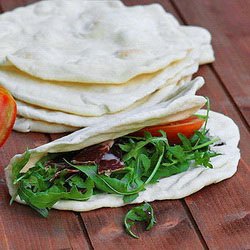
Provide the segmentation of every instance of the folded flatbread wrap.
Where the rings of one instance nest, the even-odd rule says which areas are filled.
[[[218,113],[210,112],[207,127],[211,136],[218,136],[223,144],[213,145],[213,150],[222,154],[212,159],[213,169],[201,167],[190,168],[185,172],[161,179],[156,184],[148,185],[145,191],[140,192],[139,196],[133,203],[156,200],[181,198],[191,194],[212,183],[215,183],[232,176],[236,171],[240,155],[237,145],[239,141],[239,131],[236,125],[230,118]],[[64,152],[77,150],[109,140],[117,138],[147,126],[170,122],[180,120],[188,117],[199,109],[205,102],[204,97],[194,96],[184,96],[176,100],[166,107],[148,109],[147,111],[129,116],[125,116],[123,120],[113,120],[104,122],[95,126],[82,129],[60,139],[30,150],[31,156],[29,161],[20,172],[25,172],[35,164],[40,158],[48,153]],[[119,195],[107,194],[96,194],[86,201],[62,200],[54,204],[53,208],[65,210],[86,211],[104,207],[117,207],[125,204]],[[14,156],[5,171],[9,191],[12,196],[16,193],[16,188],[12,181],[12,168],[13,164],[21,160],[24,156],[24,154]],[[18,196],[15,201],[22,202]],[[200,114],[206,114],[203,110]]]

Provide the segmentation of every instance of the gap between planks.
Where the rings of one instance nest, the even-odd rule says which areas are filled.
[[[94,249],[93,245],[91,241],[91,239],[89,235],[83,219],[81,216],[82,215],[78,212],[74,212],[76,216],[77,217],[81,228],[84,234],[88,244],[89,248],[89,249],[93,250]]]
[[[185,199],[182,199],[180,200],[185,211],[194,228],[197,235],[201,243],[205,250],[209,250],[208,246],[200,230],[198,225],[195,220],[188,206],[185,201]]]
[[[208,65],[211,70],[214,74],[216,78],[221,85],[222,88],[229,99],[229,100],[237,112],[244,125],[249,132],[250,130],[250,128],[248,123],[246,119],[241,110],[235,101],[233,97],[230,93],[229,91],[223,82],[222,78],[221,77],[214,67],[214,66],[210,64]]]
[[[235,101],[233,97],[228,89],[224,83],[220,75],[212,64],[208,64],[209,68],[211,69],[218,81],[222,87],[225,93],[236,110],[240,117],[247,130],[250,131],[250,128],[248,123],[244,115],[239,107]],[[179,17],[183,23],[184,24],[189,25],[188,21],[186,19],[182,14],[181,10],[178,7],[174,0],[169,0],[169,1],[173,7]]]

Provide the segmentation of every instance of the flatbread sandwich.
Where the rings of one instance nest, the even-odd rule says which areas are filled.
[[[16,201],[28,204],[46,217],[50,208],[79,211],[86,211],[104,207],[115,207],[124,205],[128,203],[139,203],[145,201],[182,198],[195,192],[207,185],[218,182],[231,176],[235,173],[240,155],[237,146],[239,139],[239,132],[237,127],[231,119],[221,114],[215,112],[199,111],[196,117],[185,122],[185,126],[191,128],[193,135],[186,134],[181,125],[176,127],[179,129],[179,143],[171,133],[171,127],[175,127],[181,121],[188,118],[198,111],[205,103],[206,99],[200,96],[183,96],[165,105],[156,105],[143,112],[123,116],[122,119],[107,120],[99,124],[79,130],[69,135],[14,157],[6,169],[6,176],[10,193]],[[204,119],[203,127],[195,131],[193,119]],[[143,129],[152,133],[141,134]],[[165,129],[166,124],[171,126],[169,130]],[[162,131],[154,133],[162,128]]]

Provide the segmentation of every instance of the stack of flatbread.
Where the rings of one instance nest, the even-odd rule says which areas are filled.
[[[18,117],[14,128],[18,131],[27,132],[32,131],[53,133],[60,132],[73,131],[83,127],[93,126],[108,120],[121,120],[128,116],[159,107],[166,107],[178,99],[183,100],[183,108],[186,100],[183,96],[191,96],[193,101],[187,108],[193,111],[200,108],[205,102],[199,103],[199,97],[194,94],[203,84],[203,79],[199,77],[191,81],[192,76],[198,69],[199,64],[209,63],[214,60],[210,34],[207,30],[197,27],[180,25],[174,17],[157,4],[142,6],[128,7],[117,1],[52,0],[44,1],[0,15],[0,84],[9,90],[16,99],[18,107]]]

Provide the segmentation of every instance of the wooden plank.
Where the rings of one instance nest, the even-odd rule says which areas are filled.
[[[119,208],[105,208],[83,213],[81,215],[84,221],[92,243],[95,249],[103,249],[103,245],[107,249],[184,249],[202,249],[206,248],[202,244],[197,235],[184,208],[179,200],[173,201],[161,201],[153,202],[152,205],[156,214],[157,222],[156,226],[151,230],[146,232],[144,227],[138,227],[138,233],[141,237],[139,239],[135,239],[125,233],[123,226],[123,219],[126,213],[133,206],[127,206]]]
[[[230,179],[217,184],[207,187],[201,191],[186,198],[185,200],[209,248],[214,249],[249,249],[250,245],[250,199],[248,191],[250,184],[250,162],[249,145],[250,135],[244,123],[241,119],[239,114],[232,104],[212,71],[208,66],[203,66],[198,74],[204,76],[206,80],[206,84],[199,93],[204,95],[208,95],[211,101],[213,110],[226,114],[234,120],[240,128],[241,138],[240,146],[241,152],[241,160],[236,175]]]
[[[38,214],[27,206],[22,205],[15,203],[11,206],[9,206],[10,197],[8,193],[4,177],[3,169],[8,163],[11,157],[17,153],[21,153],[25,151],[27,147],[32,148],[48,142],[47,136],[33,133],[24,134],[13,132],[6,144],[0,150],[0,233],[0,249],[83,249],[89,249],[89,245],[84,235],[79,221],[75,214],[71,212],[51,210],[51,211],[48,219],[41,218]]]
[[[0,0],[0,9],[5,12],[5,11],[9,11],[15,8],[20,6],[24,6],[38,1],[40,0]]]
[[[249,69],[250,63],[250,28],[250,20],[249,16],[250,10],[250,1],[240,0],[191,0],[187,1],[177,0],[171,0],[176,6],[184,19],[189,24],[203,26],[211,31],[213,40],[213,45],[215,50],[216,60],[213,64],[213,67],[219,75],[227,91],[227,92],[239,108],[246,121],[250,124],[250,73]]]

